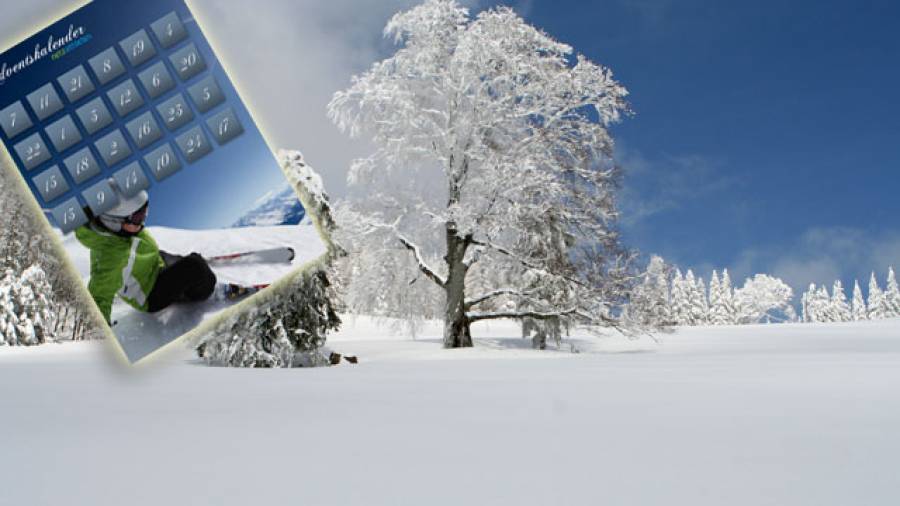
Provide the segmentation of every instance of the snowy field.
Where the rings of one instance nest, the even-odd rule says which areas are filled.
[[[311,222],[305,221],[300,225],[237,228],[201,231],[154,227],[148,229],[161,250],[174,254],[187,255],[196,252],[207,257],[278,247],[292,247],[297,255],[291,264],[267,264],[220,266],[214,268],[219,282],[243,285],[271,284],[308,262],[317,259],[326,252],[326,247]],[[231,301],[211,300],[201,303],[176,305],[152,315],[139,312],[117,298],[112,311],[113,330],[129,360],[137,361],[188,332],[204,321],[232,305]],[[90,252],[71,234],[64,238],[63,245],[86,284],[90,277]]]
[[[532,352],[508,322],[478,327],[475,350],[441,351],[435,325],[418,341],[394,337],[363,319],[350,320],[330,344],[336,351],[360,356],[360,365],[308,370],[242,370],[209,368],[197,363],[184,348],[168,351],[134,370],[115,361],[108,343],[50,345],[35,349],[0,349],[0,505],[333,504],[388,505],[533,504],[688,505],[897,505],[900,499],[900,321],[689,329],[661,337],[662,342],[580,338],[573,341],[580,351]]]

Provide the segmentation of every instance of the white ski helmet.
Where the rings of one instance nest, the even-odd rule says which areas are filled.
[[[139,211],[147,205],[149,201],[149,194],[145,191],[141,191],[134,195],[126,198],[116,184],[110,184],[112,188],[119,200],[119,204],[113,208],[100,215],[99,219],[103,225],[113,232],[120,232],[122,228],[122,224],[130,217]]]

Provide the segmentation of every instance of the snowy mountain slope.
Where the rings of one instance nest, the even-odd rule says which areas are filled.
[[[327,251],[314,226],[308,225],[254,227],[199,231],[153,227],[149,229],[161,249],[170,253],[186,255],[196,251],[206,257],[283,246],[294,247],[297,256],[291,264],[246,264],[218,267],[214,269],[220,283],[231,283],[243,285],[271,284],[300,266],[323,255]],[[155,314],[140,313],[119,300],[114,305],[112,315],[115,333],[129,359],[137,361],[194,328],[200,323],[230,306],[232,302],[211,300],[203,303],[176,305]],[[62,241],[83,278],[88,282],[90,270],[89,252],[71,235]]]
[[[581,353],[530,351],[509,321],[475,326],[476,349],[441,351],[439,324],[427,325],[419,341],[404,339],[372,325],[372,319],[346,317],[347,325],[329,344],[339,352],[360,355],[361,365],[309,370],[240,370],[202,367],[187,350],[165,354],[142,368],[121,367],[103,343],[51,345],[30,349],[0,349],[0,449],[0,476],[14,477],[0,486],[0,504],[218,504],[347,504],[510,505],[584,504],[757,506],[761,504],[801,506],[893,505],[900,501],[895,462],[900,449],[896,431],[900,418],[900,320],[839,324],[688,328],[660,339],[631,342],[615,336],[599,339],[576,333]]]
[[[287,183],[280,190],[271,192],[259,199],[252,210],[247,213],[235,223],[233,227],[248,227],[290,225],[300,224],[306,215],[305,211],[292,187]]]

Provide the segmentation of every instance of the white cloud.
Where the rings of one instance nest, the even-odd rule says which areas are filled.
[[[837,279],[848,280],[859,279],[864,288],[870,274],[873,270],[883,285],[888,266],[900,267],[900,233],[893,231],[877,233],[850,227],[815,227],[808,230],[792,243],[781,247],[759,248],[743,252],[733,265],[733,271],[743,277],[759,272],[768,273],[781,278],[800,293],[811,283],[829,286]]]
[[[649,34],[659,33],[665,26],[677,6],[673,0],[618,0],[619,3],[627,7],[637,16],[638,26],[642,33]]]
[[[205,32],[213,43],[275,149],[284,148],[301,150],[309,163],[321,173],[328,191],[334,195],[343,195],[346,187],[346,173],[352,159],[364,155],[367,147],[365,142],[352,140],[335,128],[326,115],[326,106],[335,91],[348,87],[352,75],[365,70],[388,47],[382,36],[383,26],[393,13],[417,3],[411,0],[384,0],[376,2],[361,2],[350,0],[333,0],[267,1],[262,9],[259,2],[244,0],[193,0],[192,7],[200,19]]]
[[[722,175],[719,169],[720,163],[708,157],[692,154],[671,155],[665,154],[653,159],[648,158],[641,152],[627,148],[620,142],[616,150],[615,160],[623,168],[625,175],[624,189],[620,198],[623,225],[629,227],[659,213],[676,209],[695,199],[728,189],[738,182],[734,177]]]
[[[1,52],[11,47],[40,29],[51,24],[61,17],[87,3],[85,0],[76,1],[50,0],[31,0],[27,2],[6,2],[3,6],[3,15],[0,19],[0,43],[2,47]]]
[[[525,18],[531,15],[534,9],[535,0],[519,0],[511,4],[511,6],[516,13],[521,17]]]

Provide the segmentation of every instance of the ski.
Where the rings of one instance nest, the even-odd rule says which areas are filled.
[[[235,301],[255,294],[271,286],[270,284],[242,285],[234,284],[229,283],[229,284],[220,285],[216,292],[215,298],[218,300]]]
[[[237,264],[270,263],[291,263],[295,257],[295,252],[293,248],[287,247],[280,247],[263,250],[258,250],[210,257],[206,259],[209,264],[214,265]]]

